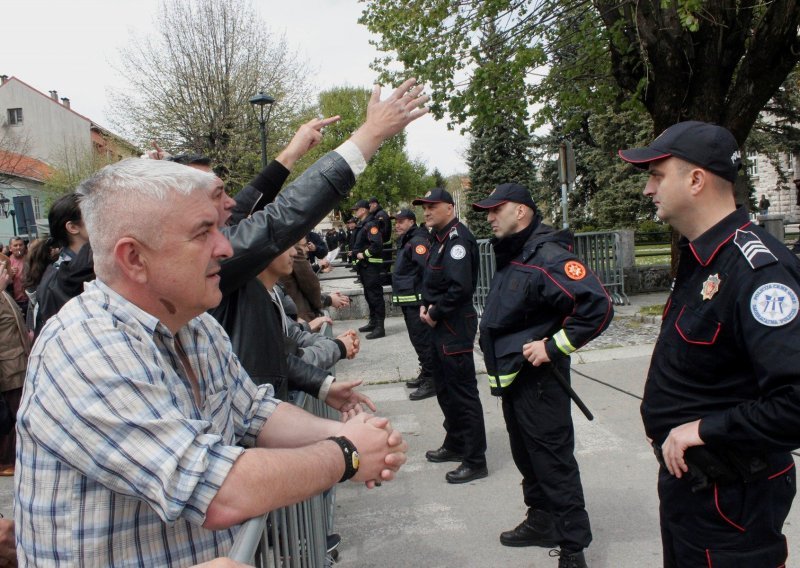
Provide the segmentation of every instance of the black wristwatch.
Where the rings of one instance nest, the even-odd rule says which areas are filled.
[[[341,436],[337,437],[329,437],[328,440],[332,440],[340,446],[344,457],[345,465],[345,469],[342,477],[339,481],[340,483],[350,479],[355,475],[359,468],[359,455],[357,449],[351,441],[345,437]]]

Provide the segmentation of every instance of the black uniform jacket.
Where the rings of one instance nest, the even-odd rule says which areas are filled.
[[[680,242],[681,255],[675,283],[663,316],[661,332],[655,347],[645,389],[641,411],[647,435],[660,445],[673,427],[701,418],[699,435],[710,448],[721,446],[745,451],[778,452],[800,447],[800,318],[798,314],[800,290],[800,263],[787,247],[750,221],[746,210],[739,208],[691,243],[684,239]]]
[[[353,243],[352,262],[357,266],[366,266],[372,264],[382,265],[382,253],[383,241],[380,229],[377,222],[372,215],[368,215],[362,222],[357,225],[355,237]],[[363,253],[365,258],[360,260],[355,257],[359,252]]]
[[[431,233],[424,227],[413,225],[399,240],[397,253],[392,274],[392,299],[393,303],[405,306],[416,306],[421,305],[422,301],[421,291],[423,274],[431,244]]]
[[[490,377],[505,377],[511,381],[526,361],[521,353],[523,345],[534,340],[547,339],[546,350],[551,361],[565,358],[597,336],[608,327],[613,317],[613,304],[598,278],[572,253],[573,243],[572,234],[567,230],[558,231],[541,223],[537,214],[533,222],[533,228],[519,253],[505,260],[498,255],[498,265],[480,322],[480,342]]]
[[[477,281],[479,266],[479,254],[477,242],[468,228],[456,218],[439,231],[434,231],[428,260],[423,277],[422,291],[425,305],[434,304],[434,308],[427,313],[435,321],[442,320],[463,310],[473,310],[472,297]]]

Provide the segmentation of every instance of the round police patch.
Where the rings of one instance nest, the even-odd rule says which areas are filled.
[[[458,260],[462,259],[466,256],[466,252],[465,248],[461,245],[455,245],[450,251],[450,255],[453,259]]]
[[[420,244],[416,246],[415,251],[418,255],[424,255],[427,253],[427,249],[424,245]]]
[[[761,286],[754,292],[751,298],[751,312],[756,321],[770,327],[777,327],[785,325],[794,320],[800,307],[797,294],[789,287],[780,283],[769,283]]]
[[[378,233],[378,228],[376,227],[372,227],[370,230],[370,234],[374,235]]]

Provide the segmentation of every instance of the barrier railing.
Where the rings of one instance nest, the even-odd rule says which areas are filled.
[[[332,533],[335,501],[335,487],[326,492],[299,503],[272,511],[265,515],[248,520],[241,526],[228,555],[230,559],[261,568],[321,568],[330,566],[333,561],[327,554],[327,535]],[[321,401],[301,392],[291,392],[290,402],[318,416],[333,418],[335,413]],[[325,324],[320,332],[329,337],[333,337],[331,327]],[[330,369],[331,374],[335,374],[335,369]]]
[[[622,305],[630,302],[624,290],[624,277],[620,236],[617,232],[591,232],[575,234],[575,254],[590,268],[596,273],[615,304]],[[473,303],[479,316],[482,314],[496,268],[495,258],[489,239],[478,239],[480,264],[478,278],[473,298]]]

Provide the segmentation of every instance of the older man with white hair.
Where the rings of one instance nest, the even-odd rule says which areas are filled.
[[[104,168],[81,185],[82,209],[94,251],[97,279],[46,324],[31,356],[23,400],[19,411],[15,517],[20,565],[187,566],[226,554],[240,522],[278,507],[298,502],[350,478],[368,485],[390,480],[405,461],[406,444],[385,419],[362,414],[342,423],[321,419],[273,398],[271,385],[255,386],[240,365],[221,326],[205,311],[220,302],[219,277],[221,262],[233,254],[230,243],[218,228],[225,209],[213,194],[219,182],[215,176],[174,163],[128,160]],[[374,90],[366,122],[348,141],[314,167],[310,189],[331,185],[345,193],[381,142],[424,113],[424,101],[410,79],[383,102]]]

